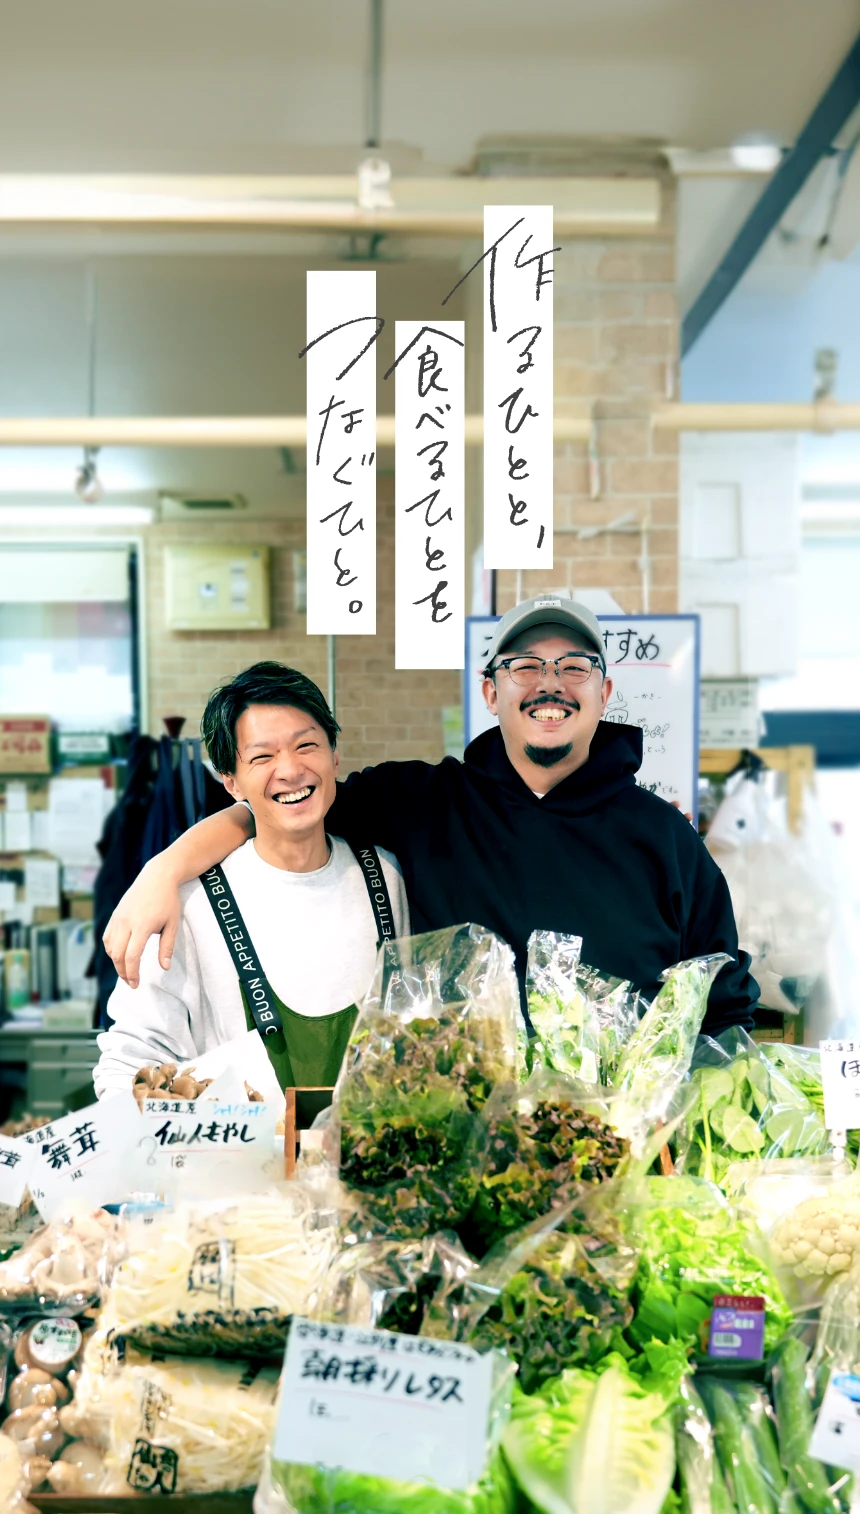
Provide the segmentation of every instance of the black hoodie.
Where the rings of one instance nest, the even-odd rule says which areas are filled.
[[[750,956],[740,952],[726,880],[687,820],[673,807],[635,783],[642,758],[642,732],[636,727],[600,722],[586,764],[538,798],[510,764],[498,728],[480,735],[466,750],[463,763],[448,757],[436,766],[421,762],[390,762],[355,773],[340,785],[327,828],[360,844],[369,839],[395,854],[403,870],[415,933],[470,921],[488,927],[513,946],[521,987],[524,981],[528,936],[539,928],[582,936],[582,960],[607,975],[628,979],[650,999],[658,990],[662,970],[681,960],[724,951],[736,960],[722,969],[712,988],[704,1028],[712,1036],[733,1023],[749,1028],[759,989],[749,973]]]

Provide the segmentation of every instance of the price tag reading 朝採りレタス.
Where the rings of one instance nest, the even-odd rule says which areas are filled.
[[[494,1357],[460,1344],[356,1327],[319,1324],[294,1317],[287,1346],[273,1454],[276,1460],[410,1482],[425,1480],[445,1489],[464,1490],[480,1477],[484,1466]]]
[[[860,1377],[850,1374],[834,1372],[831,1376],[819,1411],[809,1447],[810,1455],[833,1467],[856,1471],[860,1470]]]
[[[846,1131],[860,1127],[860,1040],[823,1040],[819,1043],[823,1090],[825,1123],[828,1129],[834,1131]]]
[[[714,1297],[710,1328],[708,1354],[711,1358],[761,1361],[764,1354],[765,1298],[731,1295],[718,1295]]]

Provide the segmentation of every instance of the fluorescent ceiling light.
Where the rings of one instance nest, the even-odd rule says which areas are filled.
[[[732,160],[736,167],[744,172],[757,173],[772,173],[780,163],[782,155],[780,147],[772,142],[758,141],[742,141],[732,146],[730,152]]]
[[[136,505],[81,506],[75,505],[40,505],[0,504],[0,526],[85,527],[114,526],[140,526],[152,524],[155,512],[151,507]]]

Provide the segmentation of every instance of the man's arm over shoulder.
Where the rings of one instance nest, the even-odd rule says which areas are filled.
[[[730,894],[725,877],[699,838],[694,835],[690,861],[694,868],[694,878],[685,938],[685,959],[724,952],[734,959],[720,970],[712,986],[702,1033],[715,1037],[730,1026],[738,1025],[749,1031],[752,1027],[754,1011],[759,999],[759,986],[749,971],[751,959],[748,953],[739,950],[737,929]]]
[[[337,785],[336,799],[327,819],[327,829],[357,844],[370,839],[374,845],[386,848],[397,856],[408,848],[414,816],[437,769],[436,765],[420,761],[392,761],[369,767],[351,774]]]
[[[134,1076],[143,1066],[168,1061],[180,1063],[198,1054],[191,1027],[199,1011],[200,985],[198,963],[192,935],[183,918],[178,929],[173,959],[168,970],[159,966],[157,938],[150,938],[141,958],[139,988],[132,989],[120,979],[108,1003],[108,1013],[113,1021],[112,1027],[97,1038],[101,1055],[94,1072],[94,1084],[98,1099],[131,1088]]]

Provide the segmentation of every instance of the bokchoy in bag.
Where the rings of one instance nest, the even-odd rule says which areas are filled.
[[[519,1001],[512,951],[494,935],[478,925],[466,925],[385,943],[379,954],[374,982],[362,1006],[335,1093],[331,1126],[340,1148],[340,1177],[370,1224],[400,1236],[419,1236],[453,1226],[470,1208],[481,1169],[485,1137],[478,1115],[496,1083],[516,1080]]]
[[[534,1035],[530,1048],[532,1069],[545,1068],[589,1084],[610,1082],[624,1046],[635,1031],[639,1017],[639,997],[628,982],[615,978],[606,979],[580,960],[581,938],[547,931],[534,931],[528,941],[527,987],[529,1014]]]

